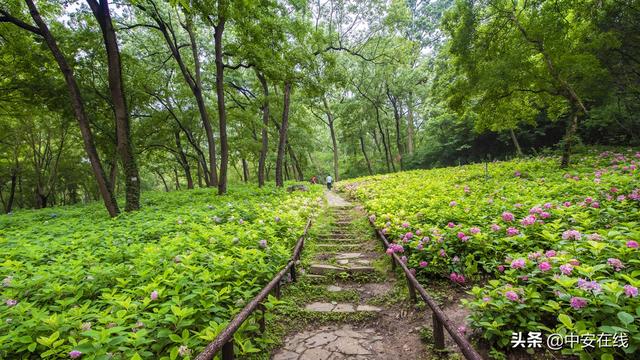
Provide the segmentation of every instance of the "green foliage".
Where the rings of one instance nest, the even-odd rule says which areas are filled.
[[[558,169],[553,157],[489,163],[487,173],[483,164],[423,171],[414,171],[355,179],[337,186],[362,201],[378,227],[399,247],[396,251],[407,257],[407,265],[416,270],[418,279],[449,278],[455,286],[477,283],[471,290],[472,299],[465,302],[471,310],[470,325],[493,344],[505,348],[509,346],[512,332],[542,331],[547,334],[573,332],[577,334],[628,333],[629,348],[603,348],[592,350],[597,354],[622,356],[636,352],[640,344],[638,322],[640,304],[637,289],[640,285],[640,276],[638,216],[640,212],[640,184],[638,180],[640,151],[628,149],[620,152],[605,151],[598,155],[594,150],[580,156],[574,167],[568,170]],[[565,348],[562,353],[580,355],[581,347]]]
[[[45,358],[66,357],[71,350],[80,350],[86,358],[129,358],[172,359],[188,353],[192,356],[216,336],[225,325],[286,263],[307,219],[314,211],[320,187],[313,187],[310,192],[288,194],[279,190],[260,190],[251,186],[231,188],[228,196],[218,197],[209,189],[167,194],[155,193],[146,195],[144,210],[112,219],[105,218],[101,205],[64,207],[39,211],[23,211],[0,217],[0,245],[3,250],[0,260],[0,275],[5,281],[0,293],[3,303],[0,308],[0,357],[39,355]],[[236,335],[237,351],[242,354],[257,351],[253,338],[257,328],[251,318]],[[7,306],[7,300],[17,300],[17,305]],[[266,248],[261,246],[261,240],[266,240]]]

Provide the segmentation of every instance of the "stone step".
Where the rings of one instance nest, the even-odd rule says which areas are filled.
[[[316,302],[305,305],[305,310],[309,311],[318,312],[330,312],[341,313],[364,312],[379,312],[383,310],[375,306],[368,305],[364,304],[363,305],[346,303],[324,302]]]
[[[357,250],[364,246],[363,244],[351,244],[347,243],[341,244],[333,244],[335,243],[327,244],[319,243],[315,245],[320,251],[334,251],[339,252],[344,251]]]
[[[316,239],[319,241],[317,242],[334,243],[364,243],[367,241],[365,240],[357,237],[339,238],[332,238],[328,237],[326,238],[322,238]]]
[[[339,273],[345,272],[349,274],[358,274],[371,273],[375,271],[374,267],[362,265],[346,265],[338,266],[326,264],[311,264],[308,270],[309,273],[314,274],[321,275]]]
[[[330,234],[324,234],[318,235],[318,238],[352,238],[357,237],[361,234],[349,233],[334,233]]]

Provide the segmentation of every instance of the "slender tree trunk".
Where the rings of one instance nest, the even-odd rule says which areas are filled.
[[[330,131],[331,141],[332,139],[333,158],[334,178],[336,182],[339,181],[339,159],[338,148],[335,130],[334,125],[334,118],[325,97],[323,95],[323,102],[324,106],[328,119],[327,123]]]
[[[364,140],[364,138],[362,135],[359,137],[361,150],[365,159],[367,166],[368,171],[371,176],[373,173],[373,172],[370,160],[369,159],[366,152]]]
[[[115,30],[114,30],[109,8],[108,0],[87,0],[100,26],[107,55],[108,63],[108,80],[110,93],[116,119],[117,149],[123,165],[123,172],[125,176],[126,211],[133,211],[140,208],[140,182],[138,169],[130,138],[130,124],[122,76],[122,68],[120,56]]]
[[[409,93],[409,96],[407,104],[407,153],[412,156],[414,152],[414,121],[413,106],[413,102],[412,93]]]
[[[561,168],[565,168],[569,166],[570,162],[570,158],[572,145],[575,140],[577,130],[578,122],[578,110],[574,110],[571,116],[567,125],[566,133],[564,141],[561,162]]]
[[[518,140],[513,129],[509,129],[510,135],[514,145],[516,149],[516,152],[519,157],[523,157],[523,153]]]
[[[79,125],[83,140],[83,144],[91,165],[97,184],[105,205],[110,216],[114,217],[120,212],[115,198],[113,194],[110,190],[110,185],[105,173],[98,153],[96,149],[94,139],[90,127],[90,123],[84,108],[84,103],[81,96],[79,88],[72,70],[59,48],[55,39],[50,32],[47,26],[40,15],[37,8],[32,0],[25,0],[30,11],[31,16],[38,28],[36,33],[43,37],[56,61],[65,79],[69,93],[74,113]]]
[[[386,134],[387,142],[389,145],[389,155],[391,159],[391,165],[393,172],[396,172],[396,168],[395,165],[391,151],[391,143],[389,130],[387,126],[385,124],[385,130]]]
[[[400,170],[404,169],[403,168],[403,148],[401,139],[402,139],[400,123],[401,120],[399,100],[395,96],[391,94],[390,90],[387,87],[387,95],[391,103],[393,108],[395,124],[396,136],[396,142],[398,153],[398,160]]]
[[[194,186],[188,159],[185,153],[181,143],[180,136],[180,131],[178,130],[174,132],[175,140],[179,158],[179,162],[183,168],[187,182],[187,188],[192,190]]]
[[[391,156],[391,152],[387,143],[380,119],[378,107],[374,105],[375,109],[376,116],[376,120],[381,137],[385,154],[386,165],[387,167],[387,172],[391,172],[391,167],[392,161]]]
[[[13,169],[11,174],[10,187],[9,197],[6,204],[5,211],[6,213],[10,213],[12,211],[15,195],[16,186],[17,182],[17,173],[16,169]]]
[[[179,174],[177,169],[174,165],[173,169],[174,171],[175,182],[175,186],[176,190],[180,190],[181,186],[180,185]]]
[[[202,91],[200,62],[198,54],[197,42],[194,31],[187,24],[187,31],[189,35],[192,52],[196,58],[195,63],[195,78],[187,68],[179,50],[179,46],[176,42],[176,37],[172,27],[162,19],[159,13],[155,10],[150,11],[142,5],[138,4],[136,5],[147,13],[153,18],[164,37],[166,42],[170,49],[172,56],[176,61],[179,67],[185,81],[191,90],[195,98],[201,120],[204,127],[208,145],[209,163],[209,170],[204,172],[206,182],[208,186],[218,186],[216,147],[214,134],[213,130]]]
[[[110,163],[109,175],[110,187],[110,191],[115,194],[115,186],[117,182],[117,174],[118,164],[117,155],[114,155],[114,157]]]
[[[165,192],[170,192],[170,190],[166,181],[164,177],[160,171],[158,170],[156,170],[156,173],[160,178],[164,186]]]
[[[202,174],[202,170],[201,166],[199,162],[197,162],[197,174],[198,184],[201,189],[203,187]]]
[[[218,24],[214,29],[215,56],[216,74],[216,89],[219,121],[221,158],[220,163],[220,173],[218,185],[218,194],[225,194],[227,190],[227,173],[229,152],[228,147],[226,124],[226,111],[224,99],[224,66],[222,56],[222,36],[224,31],[226,18],[223,17],[222,1],[218,1]]]
[[[277,156],[276,161],[276,171],[275,179],[277,187],[284,187],[283,174],[283,166],[285,159],[285,147],[287,139],[287,134],[289,115],[291,84],[289,81],[285,81],[284,86],[284,104],[283,108],[282,121],[279,132],[279,139]]]
[[[244,158],[240,161],[242,161],[243,171],[243,180],[246,184],[249,180],[249,172],[248,163],[246,159]]]
[[[293,149],[287,141],[287,147],[289,154],[291,158],[292,166],[292,168],[295,168],[295,173],[297,173],[297,177],[296,177],[298,181],[303,181],[304,179],[304,175],[300,164],[293,150]]]
[[[285,153],[284,162],[284,167],[285,179],[286,181],[290,180],[289,167],[288,161],[287,160],[286,155]],[[286,151],[285,152],[286,154]]]
[[[265,166],[268,149],[268,129],[270,112],[269,105],[269,92],[268,85],[266,79],[263,74],[256,70],[256,74],[261,84],[263,91],[264,101],[263,99],[262,110],[263,124],[261,132],[261,147],[259,159],[258,170],[258,181],[259,187],[264,186],[265,182]]]

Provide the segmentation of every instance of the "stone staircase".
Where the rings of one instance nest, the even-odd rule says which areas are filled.
[[[334,226],[330,232],[325,234],[320,234],[315,245],[318,252],[315,262],[309,267],[308,272],[314,275],[327,275],[346,274],[348,275],[373,273],[375,271],[371,264],[372,258],[377,257],[379,254],[373,253],[374,249],[369,239],[363,239],[361,234],[359,234],[352,229],[352,224],[353,218],[351,206],[335,206],[330,208],[331,214],[335,219]]]

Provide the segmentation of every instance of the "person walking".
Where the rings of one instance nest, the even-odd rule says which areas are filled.
[[[328,190],[331,190],[332,188],[333,179],[332,179],[331,175],[327,175],[326,179],[326,183]]]

